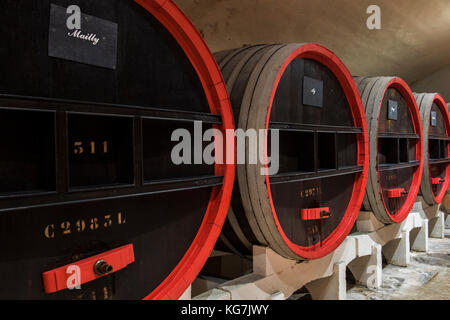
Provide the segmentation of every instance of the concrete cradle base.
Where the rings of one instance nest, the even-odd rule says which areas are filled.
[[[361,212],[356,225],[358,232],[350,235],[346,239],[333,253],[321,259],[309,261],[298,261],[290,260],[280,256],[269,248],[254,245],[253,252],[253,272],[230,281],[219,281],[200,279],[194,285],[202,284],[206,291],[196,296],[193,300],[285,300],[304,286],[314,300],[345,300],[347,287],[346,276],[347,267],[352,274],[358,284],[375,289],[380,287],[382,283],[382,253],[390,264],[401,266],[407,266],[410,260],[410,249],[426,253],[428,249],[428,220],[423,218],[419,212],[412,212],[402,224],[386,225],[379,222],[371,212]]]
[[[435,205],[431,206],[426,203],[421,196],[418,196],[416,202],[413,207],[412,211],[419,212],[423,218],[429,220],[429,237],[434,238],[443,239],[445,236],[445,213],[440,209],[441,205]]]
[[[253,247],[253,273],[222,284],[195,297],[196,300],[273,300],[286,299],[305,285],[314,300],[344,300],[346,296],[346,267],[350,269],[358,283],[375,288],[381,286],[381,273],[382,267],[381,246],[375,242],[367,235],[350,235],[333,253],[321,259],[310,261],[298,261],[290,260],[280,256],[269,248],[257,246]]]
[[[445,225],[445,229],[450,229],[450,191],[448,190],[443,200],[440,208],[444,213]]]
[[[183,294],[178,300],[191,300],[192,296],[192,286],[193,285],[189,286]]]
[[[384,225],[376,219],[372,212],[361,212],[357,221],[357,228],[359,232],[367,233],[375,242],[381,245],[383,254],[389,264],[405,267],[410,263],[410,250],[421,252],[428,252],[428,219],[424,219],[419,212],[411,212],[405,221],[399,224]]]

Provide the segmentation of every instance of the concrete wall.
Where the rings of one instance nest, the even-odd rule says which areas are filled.
[[[414,83],[411,88],[416,92],[437,92],[441,94],[448,103],[450,102],[450,65],[428,76],[424,79]]]

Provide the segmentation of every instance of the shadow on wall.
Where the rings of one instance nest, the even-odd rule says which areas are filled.
[[[437,92],[441,93],[446,101],[450,103],[450,64],[448,66],[428,76],[422,80],[416,82],[412,84],[412,87],[415,92]]]

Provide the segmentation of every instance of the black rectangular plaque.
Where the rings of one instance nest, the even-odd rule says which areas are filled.
[[[388,120],[398,120],[398,103],[397,101],[389,100],[388,103]]]
[[[304,76],[303,87],[303,105],[305,105],[317,107],[323,107],[323,81],[318,80],[308,77]]]
[[[76,29],[70,30],[67,25],[67,19],[72,15],[67,13],[67,9],[63,7],[51,4],[50,15],[49,35],[48,52],[49,56],[112,69],[116,69],[117,57],[117,48],[118,24],[89,15],[81,13],[81,29]]]
[[[431,113],[431,125],[434,127],[438,126],[437,125],[437,112],[433,111]]]

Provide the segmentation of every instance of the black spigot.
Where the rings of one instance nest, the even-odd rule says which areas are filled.
[[[104,275],[112,272],[113,270],[113,266],[109,265],[106,261],[102,260],[98,260],[94,265],[94,272],[98,275]]]

